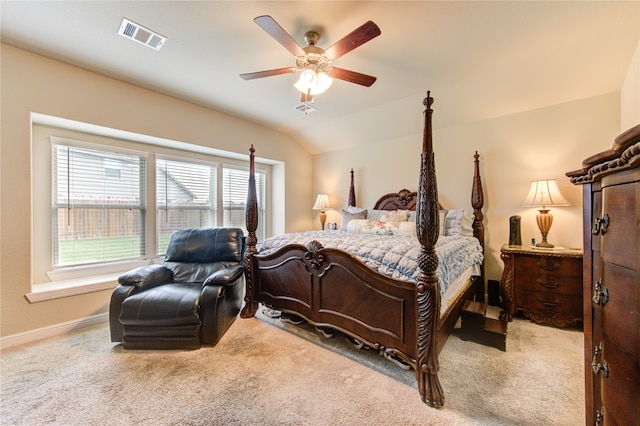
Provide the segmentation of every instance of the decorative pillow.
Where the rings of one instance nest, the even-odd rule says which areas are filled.
[[[367,215],[367,219],[375,221],[380,221],[380,215],[386,211],[384,210],[373,210],[373,209],[369,211]]]
[[[408,210],[398,210],[396,211],[384,211],[380,216],[380,221],[387,222],[405,222],[408,220],[409,212]]]
[[[448,211],[446,210],[439,210],[439,236],[445,236],[445,230],[446,216]]]
[[[353,206],[348,206],[347,211],[348,213],[355,214],[364,212],[365,216],[367,215],[367,209],[362,208]]]
[[[466,236],[473,236],[473,223],[475,218],[471,212],[467,211],[465,211],[462,218],[461,223],[461,235]]]
[[[342,209],[341,212],[341,222],[340,229],[342,230],[346,230],[348,225],[351,220],[358,219],[365,219],[366,217],[366,210],[362,212],[356,213],[350,213]]]
[[[417,235],[416,226],[415,222],[411,222],[407,221],[408,222],[395,222],[399,224],[399,227],[395,235],[403,236],[416,237]]]
[[[463,209],[457,209],[453,210],[448,210],[446,215],[444,232],[446,236],[458,235],[473,236],[473,231],[472,227],[473,221],[473,215]]]
[[[417,236],[415,223],[407,222],[389,222],[355,219],[349,222],[347,229],[348,232],[366,234],[389,235],[415,237]]]
[[[388,222],[368,220],[353,220],[348,224],[347,231],[355,233],[385,235],[393,235],[397,233],[402,222]]]

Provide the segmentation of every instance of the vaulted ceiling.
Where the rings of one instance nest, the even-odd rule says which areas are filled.
[[[315,153],[360,146],[422,131],[421,109],[426,89],[436,98],[434,126],[441,127],[491,118],[619,91],[640,38],[640,1],[533,1],[469,2],[447,1],[156,1],[1,1],[2,42],[131,83],[267,125],[288,134]],[[315,29],[321,37],[317,45],[325,49],[370,19],[380,27],[382,34],[335,61],[336,66],[378,77],[370,88],[337,80],[327,92],[315,97],[316,112],[305,115],[292,108],[300,103],[300,93],[292,86],[298,75],[288,74],[249,81],[242,80],[238,74],[296,65],[292,55],[252,21],[259,15],[270,15],[303,47],[305,32]],[[123,16],[168,38],[159,52],[117,35]]]

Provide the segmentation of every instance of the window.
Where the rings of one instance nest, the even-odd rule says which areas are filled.
[[[222,185],[223,207],[223,226],[232,226],[242,228],[246,235],[246,203],[248,192],[249,171],[246,169],[225,165],[223,168],[223,181]],[[258,208],[258,226],[256,230],[256,236],[259,242],[265,239],[265,187],[266,173],[263,171],[256,170],[255,174],[256,186],[256,192]]]
[[[248,163],[245,154],[229,153],[212,148],[155,138],[91,126],[75,129],[52,125],[50,117],[38,116],[42,123],[32,122],[32,223],[31,292],[25,296],[32,303],[77,294],[114,288],[118,275],[134,268],[160,261],[173,231],[179,227],[232,226],[244,227]],[[269,192],[271,165],[261,163],[257,175],[260,215],[260,224],[257,230],[260,241],[270,231],[268,215],[271,205],[265,197]],[[227,178],[223,179],[223,169],[227,169]],[[228,187],[223,190],[223,180]]]
[[[145,158],[139,155],[95,149],[54,142],[52,147],[53,249],[53,267],[57,268],[138,258],[145,256]]]
[[[165,253],[172,233],[177,229],[188,227],[207,227],[216,225],[216,167],[212,164],[200,163],[183,159],[170,159],[160,156],[156,158],[156,253],[160,255]]]

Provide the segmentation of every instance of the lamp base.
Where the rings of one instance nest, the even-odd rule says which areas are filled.
[[[322,230],[326,229],[325,228],[326,217],[328,216],[326,214],[323,210],[320,214],[320,219]]]
[[[552,244],[547,242],[547,236],[553,222],[553,216],[549,213],[549,209],[543,208],[539,210],[539,213],[536,218],[537,223],[540,231],[541,231],[542,241],[536,244],[535,247],[546,248],[552,248],[555,246]]]
[[[545,241],[543,241],[541,242],[536,244],[535,247],[544,248],[554,248],[554,245]]]

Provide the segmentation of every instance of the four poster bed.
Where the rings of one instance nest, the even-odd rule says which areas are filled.
[[[254,150],[251,146],[249,190],[247,205],[247,252],[245,263],[247,289],[242,318],[254,317],[260,303],[272,309],[298,316],[318,327],[337,330],[386,355],[399,358],[415,370],[421,399],[430,406],[440,408],[444,402],[444,395],[438,379],[438,354],[455,325],[465,301],[476,298],[483,300],[482,253],[484,234],[482,219],[483,196],[478,163],[478,153],[474,157],[474,176],[472,188],[472,237],[466,237],[467,244],[479,246],[480,255],[470,255],[466,252],[459,252],[457,258],[475,257],[476,269],[466,268],[467,276],[457,281],[464,281],[447,303],[442,303],[441,284],[444,266],[439,269],[439,254],[447,242],[457,240],[452,236],[438,237],[443,228],[439,225],[444,216],[438,202],[431,122],[433,100],[427,91],[423,140],[418,192],[402,190],[398,193],[383,195],[372,211],[395,214],[410,211],[415,213],[412,235],[388,236],[395,232],[385,228],[384,235],[365,235],[354,233],[354,242],[346,237],[353,232],[334,231],[314,231],[302,234],[306,243],[295,243],[285,237],[274,237],[275,243],[267,239],[258,250],[255,232],[257,225],[257,207],[254,172]],[[370,258],[364,258],[349,246],[363,247],[368,237],[374,237],[373,243],[384,258],[397,252],[399,246],[408,245],[413,257],[405,258],[403,254],[395,255],[400,271]],[[356,206],[352,174],[349,205]],[[349,224],[349,228],[366,227],[364,221]],[[398,240],[390,246],[384,246],[386,238]]]

